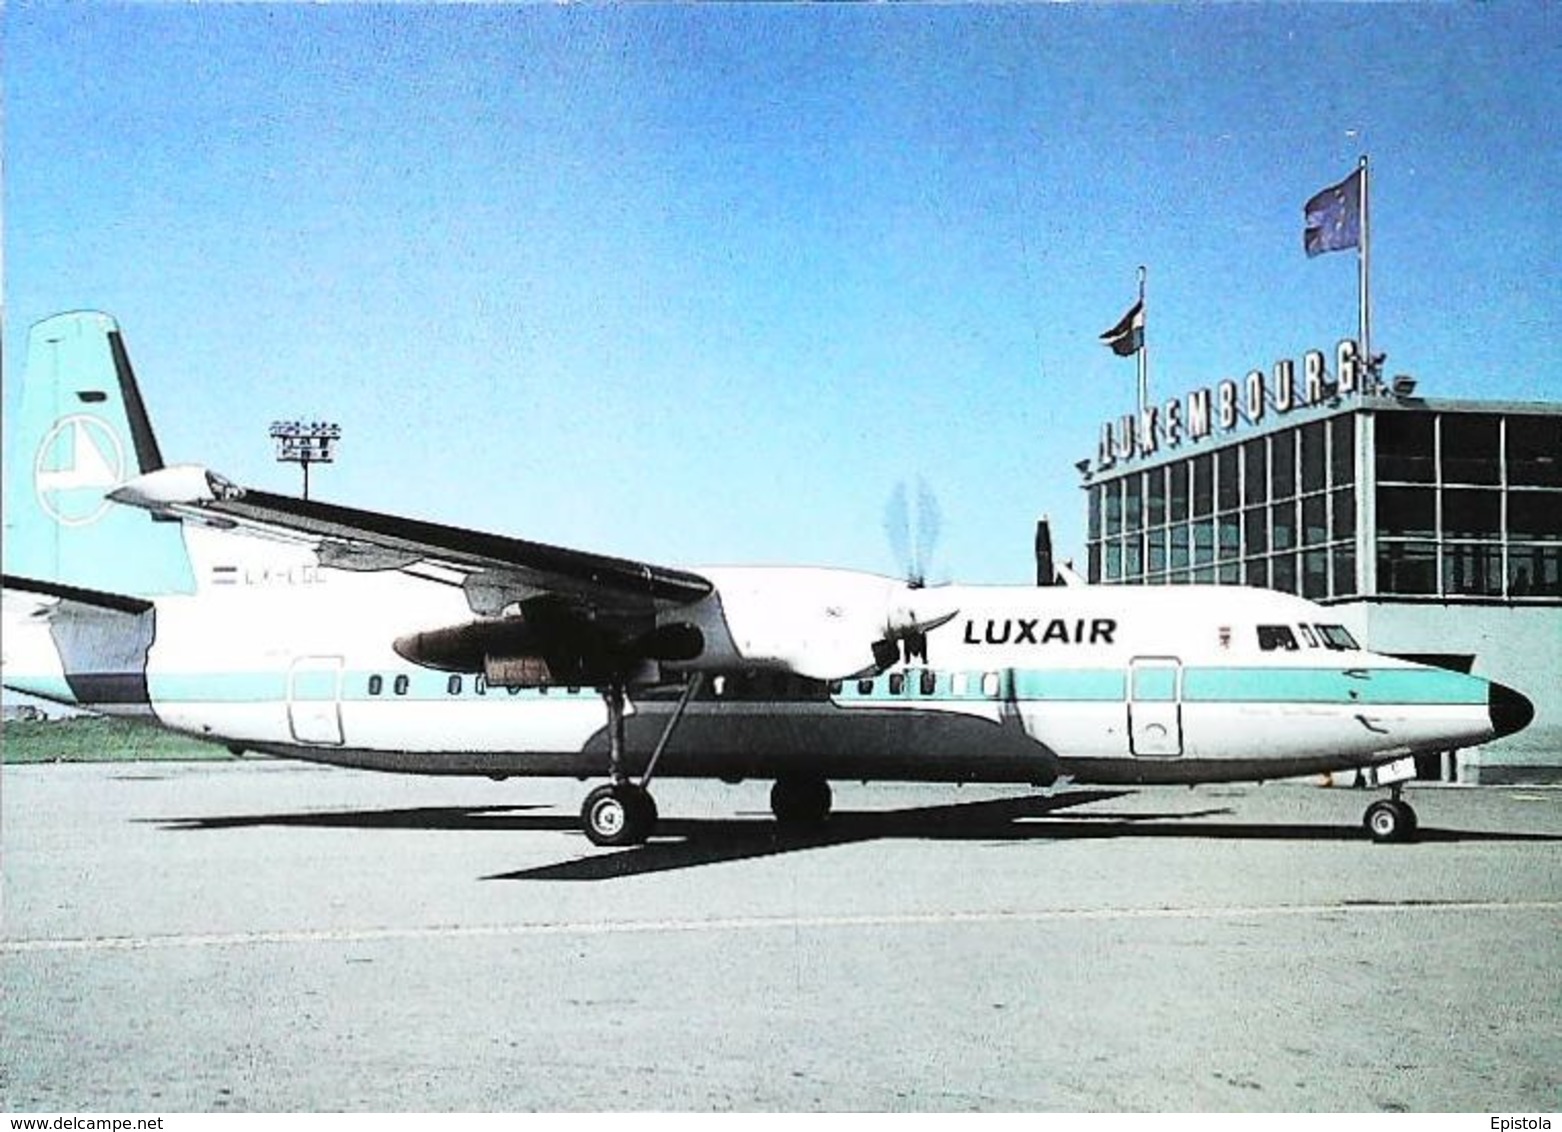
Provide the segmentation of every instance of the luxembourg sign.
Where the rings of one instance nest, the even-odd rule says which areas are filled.
[[[1171,449],[1235,429],[1240,423],[1259,424],[1270,411],[1282,416],[1296,409],[1316,406],[1337,396],[1357,393],[1361,387],[1361,369],[1355,340],[1346,339],[1337,344],[1335,378],[1330,377],[1323,351],[1312,350],[1303,355],[1300,384],[1293,359],[1277,360],[1268,374],[1253,368],[1241,383],[1229,379],[1157,405],[1146,405],[1139,414],[1129,414],[1102,424],[1095,469],[1111,468],[1118,460],[1154,456],[1163,444]]]

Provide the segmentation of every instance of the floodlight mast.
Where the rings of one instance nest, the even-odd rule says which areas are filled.
[[[312,463],[334,463],[335,447],[341,436],[341,425],[330,422],[279,421],[271,424],[270,435],[276,443],[276,461],[298,463],[303,471],[303,499],[309,499],[309,471]]]

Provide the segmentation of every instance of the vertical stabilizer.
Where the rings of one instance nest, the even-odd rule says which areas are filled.
[[[194,576],[186,550],[181,523],[156,520],[145,511],[111,502],[105,494],[128,479],[164,466],[116,321],[100,312],[79,312],[55,316],[35,325],[30,333],[19,411],[7,427],[5,574],[114,593],[148,596],[194,592]]]

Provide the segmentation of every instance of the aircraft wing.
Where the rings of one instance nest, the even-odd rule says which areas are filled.
[[[549,595],[599,615],[631,617],[700,601],[715,589],[708,579],[690,572],[430,522],[249,489],[220,493],[217,498],[168,508],[181,517],[239,527],[260,534],[313,545],[325,566],[362,571],[396,569],[463,587],[476,612],[492,615],[515,603]]]
[[[581,675],[647,661],[762,662],[817,679],[835,679],[884,668],[900,654],[898,642],[942,625],[956,614],[949,594],[855,571],[749,568],[701,574],[424,521],[242,488],[197,465],[181,465],[149,471],[109,492],[107,498],[181,520],[241,531],[306,546],[328,567],[351,571],[393,571],[462,589],[468,607],[483,621],[470,626],[434,626],[397,642],[398,652],[416,662],[463,672],[480,659],[545,657],[558,671],[575,673],[572,683],[595,683]]]

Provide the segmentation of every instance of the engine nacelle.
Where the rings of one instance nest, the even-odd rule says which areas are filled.
[[[900,641],[919,638],[954,617],[955,609],[948,592],[914,586],[896,579],[853,571],[817,568],[738,567],[704,570],[717,585],[726,622],[739,658],[747,664],[782,668],[816,680],[844,679],[883,670],[900,659]]]
[[[601,686],[617,681],[655,678],[654,662],[685,662],[698,658],[704,650],[704,636],[697,627],[684,623],[664,625],[626,641],[584,628],[578,633],[556,627],[542,629],[517,616],[477,620],[453,626],[404,634],[392,643],[396,653],[413,664],[445,671],[483,674],[490,686],[537,687],[548,685]]]
[[[474,621],[444,628],[415,632],[396,638],[392,646],[396,653],[413,664],[440,670],[461,673],[478,673],[484,671],[490,656],[517,657],[541,652],[535,633],[519,618]]]
[[[595,685],[605,682],[603,674],[587,672],[580,664],[567,667],[550,662],[548,658],[534,655],[508,656],[488,655],[485,659],[483,671],[486,682],[493,687],[530,688],[563,684],[577,686]]]

